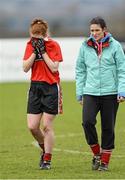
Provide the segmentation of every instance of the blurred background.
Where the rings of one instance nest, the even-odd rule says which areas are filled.
[[[88,28],[89,22],[93,17],[98,16],[103,16],[106,21],[109,29],[116,38],[121,41],[124,41],[125,37],[125,0],[69,0],[0,0],[0,38],[26,37],[28,36],[28,27],[31,21],[35,17],[41,17],[47,20],[50,26],[51,35],[60,37],[73,36],[88,36]]]
[[[0,0],[0,64],[0,82],[11,81],[23,81],[29,79],[29,74],[25,74],[22,70],[22,62],[23,56],[25,49],[26,43],[29,37],[29,26],[32,20],[37,17],[40,17],[46,20],[49,24],[51,35],[56,40],[58,41],[61,47],[63,55],[64,61],[60,67],[60,71],[62,80],[74,80],[75,78],[74,71],[75,67],[75,63],[80,46],[85,37],[89,36],[89,23],[92,18],[96,16],[102,16],[105,20],[107,24],[108,29],[116,39],[120,41],[125,52],[125,0],[62,0]]]
[[[96,16],[102,16],[106,21],[109,30],[117,40],[119,40],[125,50],[124,41],[125,43],[125,0],[0,0],[0,163],[0,179],[84,179],[104,179],[104,174],[100,173],[93,173],[90,167],[91,153],[83,137],[83,132],[81,124],[81,120],[82,108],[76,100],[75,85],[75,66],[78,52],[82,42],[89,34],[89,23],[92,18]],[[60,45],[63,56],[63,62],[61,63],[59,68],[63,93],[63,106],[64,114],[57,117],[56,121],[54,123],[55,135],[56,141],[53,156],[52,171],[48,172],[41,172],[38,168],[38,159],[40,154],[39,150],[34,145],[36,143],[28,131],[26,120],[27,94],[30,84],[30,72],[24,74],[22,67],[23,57],[27,41],[29,40],[29,26],[33,18],[37,17],[40,17],[48,21],[52,38],[54,38]],[[121,103],[118,115],[118,119],[116,129],[116,141],[117,149],[113,153],[113,158],[111,162],[111,172],[105,174],[105,179],[124,179],[125,175],[125,114],[125,103]],[[100,134],[99,138],[101,138],[100,127],[100,118],[98,115],[97,119],[99,119],[97,126]]]

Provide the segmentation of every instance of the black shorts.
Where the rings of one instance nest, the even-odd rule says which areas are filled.
[[[45,112],[49,114],[53,114],[55,115],[61,113],[62,113],[62,95],[60,85],[59,85],[56,83],[51,85],[45,82],[38,82],[34,81],[36,82],[31,82],[31,85],[29,91],[28,98],[27,113],[30,114],[37,114]]]

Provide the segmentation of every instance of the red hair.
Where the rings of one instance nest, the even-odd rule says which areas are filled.
[[[31,33],[37,35],[35,34],[40,35],[46,36],[48,28],[48,23],[42,19],[34,19],[31,23],[30,27],[30,31]]]

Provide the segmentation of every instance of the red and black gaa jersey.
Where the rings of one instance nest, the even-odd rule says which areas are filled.
[[[51,71],[46,64],[44,60],[36,60],[38,61],[34,61],[34,63],[32,67],[31,77],[31,81],[35,81],[46,82],[50,84],[57,83],[61,82],[60,81],[59,73],[58,71],[54,73],[51,72]],[[59,44],[55,41],[51,39],[47,39],[46,41],[45,39],[45,43],[46,51],[51,60],[55,62],[56,61],[61,62],[63,60],[61,50]],[[23,60],[27,60],[31,55],[33,52],[33,48],[31,44],[31,42],[30,40],[27,44]]]

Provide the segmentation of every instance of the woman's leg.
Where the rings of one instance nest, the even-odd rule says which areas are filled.
[[[101,126],[102,130],[101,141],[102,141],[101,145],[102,151],[101,156],[101,160],[102,164],[105,164],[99,169],[103,170],[107,169],[110,159],[112,152],[112,148],[113,150],[115,146],[114,143],[115,135],[114,133],[115,125],[117,110],[118,110],[117,95],[108,95],[110,96],[105,96],[101,98],[101,108],[100,113],[101,111]],[[103,167],[104,165],[104,169]]]
[[[117,95],[108,95],[110,96],[105,96],[101,98],[101,107],[100,111],[101,115],[101,121],[102,135],[101,137],[102,143],[101,145],[102,149],[108,149],[106,150],[114,149],[114,132],[116,116],[118,108]]]
[[[43,127],[44,139],[45,153],[47,153],[52,154],[52,150],[54,145],[54,134],[53,125],[53,121],[55,117],[55,115],[50,114],[46,113],[43,113],[42,119],[43,121]]]
[[[44,136],[41,129],[40,128],[40,123],[42,115],[41,113],[39,114],[27,114],[27,121],[28,127],[33,136],[37,141],[39,144],[39,145],[44,144]]]
[[[98,137],[95,125],[96,125],[96,118],[98,111],[99,113],[100,108],[99,97],[87,95],[85,95],[83,99],[83,112],[82,121],[83,119],[82,125],[84,129],[86,139],[88,144],[91,145],[98,144]]]
[[[97,170],[100,164],[100,146],[98,142],[98,136],[95,125],[96,125],[96,116],[100,109],[100,100],[98,96],[85,95],[83,99],[83,122],[82,124],[84,129],[85,135],[87,142],[90,146],[91,149],[93,153],[92,166],[92,170]]]
[[[54,144],[54,136],[53,125],[53,121],[55,117],[55,115],[49,114],[44,112],[42,117],[43,123],[43,128],[44,140],[44,144],[45,152],[43,156],[43,157],[41,162],[43,163],[40,163],[40,168],[44,170],[45,168],[46,170],[51,168],[51,164],[52,152]]]

